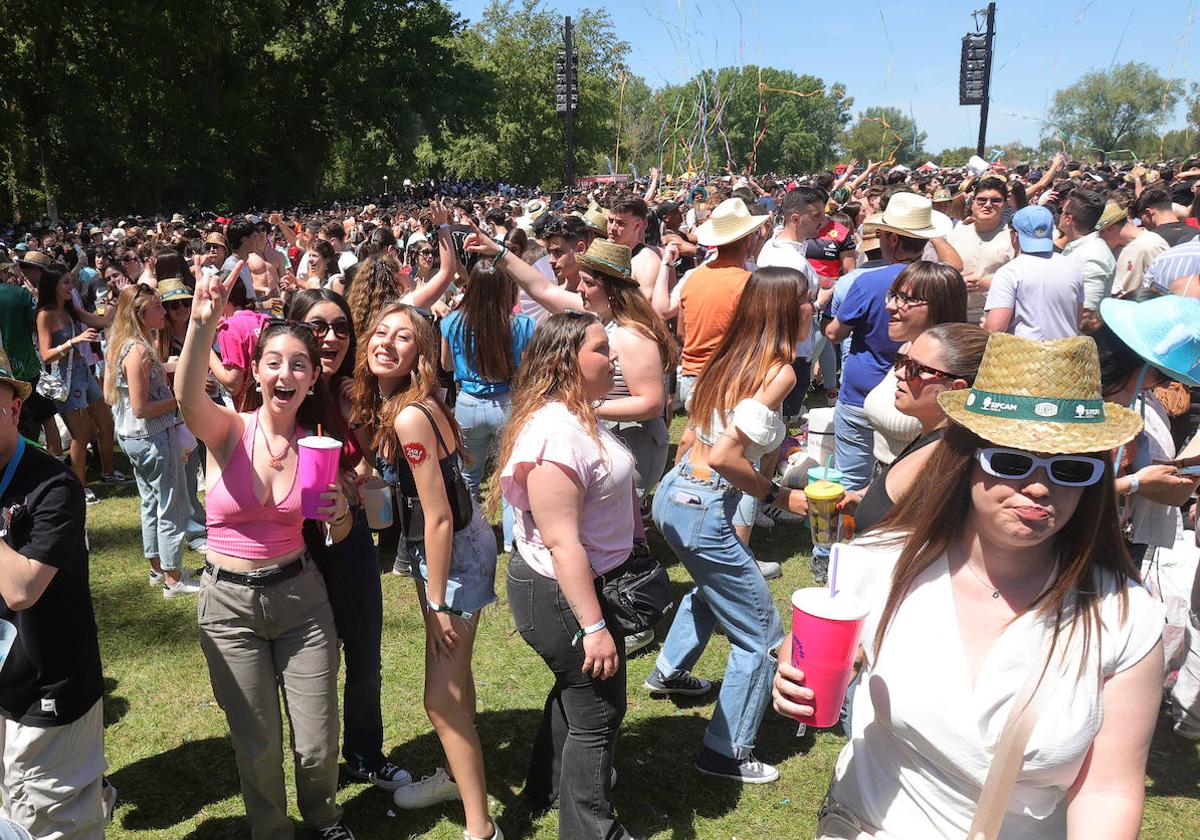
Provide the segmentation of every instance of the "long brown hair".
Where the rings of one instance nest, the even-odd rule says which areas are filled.
[[[784,267],[762,267],[753,273],[744,288],[726,334],[701,372],[695,384],[690,411],[693,426],[706,433],[711,430],[714,411],[724,418],[739,401],[754,394],[774,367],[792,362],[800,336],[803,277],[798,270]]]
[[[512,348],[512,313],[518,297],[516,284],[507,273],[499,269],[489,260],[480,260],[470,269],[469,280],[459,308],[462,317],[457,321],[455,332],[480,377],[489,382],[509,382],[515,373],[516,364]]]
[[[904,544],[892,574],[892,582],[876,635],[874,654],[878,658],[885,633],[901,602],[921,574],[955,543],[969,518],[976,451],[988,443],[974,433],[954,423],[947,430],[926,465],[898,503],[876,527],[880,533],[890,532],[887,542]],[[1065,618],[1070,626],[1070,636],[1081,627],[1084,651],[1089,649],[1093,632],[1100,626],[1100,595],[1096,572],[1104,568],[1113,574],[1118,582],[1121,620],[1125,619],[1128,608],[1127,584],[1141,581],[1138,570],[1125,549],[1117,517],[1114,477],[1108,452],[1095,454],[1106,464],[1101,481],[1084,488],[1075,513],[1054,538],[1060,553],[1060,573],[1054,584],[1029,607],[1039,617],[1053,617],[1056,644]]]
[[[440,337],[431,320],[414,307],[400,303],[393,303],[383,307],[373,318],[368,330],[359,334],[352,395],[352,421],[362,425],[373,449],[385,458],[393,458],[399,451],[400,444],[395,432],[395,422],[401,411],[410,404],[434,404],[449,422],[457,449],[461,451],[461,433],[457,423],[439,395],[440,387],[438,376],[440,349]],[[410,322],[418,355],[406,383],[388,398],[381,395],[378,378],[370,369],[368,348],[372,337],[384,319],[395,313],[403,313]]]
[[[679,347],[662,318],[655,312],[637,286],[611,277],[600,272],[581,267],[581,273],[585,273],[599,283],[605,293],[611,309],[614,321],[620,326],[638,333],[652,340],[658,345],[664,371],[673,370],[677,363],[679,354]]]
[[[377,323],[377,314],[384,306],[402,297],[398,277],[401,267],[399,260],[390,251],[368,257],[359,263],[350,289],[348,302],[352,313],[355,333],[362,337],[369,326],[372,331]]]
[[[501,471],[508,460],[524,426],[536,411],[551,402],[561,402],[599,445],[599,439],[595,411],[586,395],[578,359],[588,326],[600,323],[594,314],[577,310],[566,310],[543,321],[536,329],[522,356],[522,362],[513,387],[511,414],[503,435],[496,467]],[[493,511],[498,508],[501,497],[500,482],[493,480],[486,502]]]

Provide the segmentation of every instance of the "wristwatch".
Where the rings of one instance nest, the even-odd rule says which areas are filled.
[[[771,486],[769,490],[764,497],[761,498],[762,503],[769,505],[775,502],[783,487],[778,482],[772,481]]]

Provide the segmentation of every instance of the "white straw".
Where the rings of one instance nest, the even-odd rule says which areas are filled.
[[[829,589],[831,597],[836,596],[837,592],[837,580],[838,562],[840,550],[840,543],[836,543],[831,547],[831,552],[829,570]]]

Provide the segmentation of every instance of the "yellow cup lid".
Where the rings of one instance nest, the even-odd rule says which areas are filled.
[[[820,480],[806,485],[804,489],[805,495],[811,499],[822,501],[823,500],[835,500],[843,496],[845,492],[844,487],[840,484],[824,480]]]

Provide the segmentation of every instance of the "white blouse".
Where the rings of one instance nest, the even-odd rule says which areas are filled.
[[[746,447],[745,455],[748,460],[755,464],[766,454],[778,448],[786,437],[787,429],[779,412],[754,399],[746,398],[737,403],[732,412],[731,422],[727,423],[718,411],[713,412],[710,430],[705,434],[697,427],[696,432],[697,439],[709,446],[715,445],[720,435],[728,425],[734,426],[750,439],[750,444]]]
[[[1051,625],[1028,612],[1010,623],[990,651],[972,688],[955,610],[948,563],[944,555],[919,577],[892,619],[878,661],[873,658],[875,636],[901,545],[880,545],[885,534],[864,536],[839,554],[838,584],[867,600],[871,606],[862,641],[868,662],[853,702],[851,739],[838,758],[832,798],[897,840],[964,837],[1012,703],[1025,684],[1030,668],[1042,664]],[[1127,620],[1120,621],[1118,591],[1111,574],[1103,573],[1098,662],[1094,643],[1083,679],[1063,678],[1032,732],[999,840],[1063,837],[1066,833],[1066,799],[1103,719],[1103,680],[1138,663],[1161,637],[1164,619],[1162,608],[1141,585],[1130,585]],[[1077,644],[1069,666],[1073,675],[1083,653]]]
[[[889,368],[884,377],[868,394],[864,400],[863,410],[874,431],[873,453],[876,460],[885,465],[891,464],[907,446],[921,434],[922,428],[919,420],[899,411],[895,406],[895,397],[898,381],[894,370]]]

